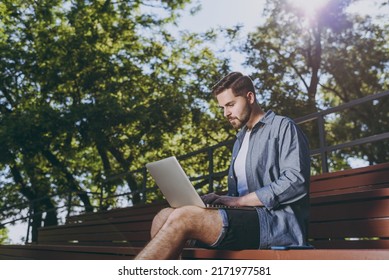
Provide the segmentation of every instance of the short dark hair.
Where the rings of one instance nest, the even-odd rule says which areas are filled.
[[[250,77],[246,76],[239,72],[232,72],[223,78],[212,87],[212,93],[216,96],[222,92],[230,88],[235,96],[243,96],[248,93],[246,92],[252,91],[255,95],[255,90],[254,85]]]

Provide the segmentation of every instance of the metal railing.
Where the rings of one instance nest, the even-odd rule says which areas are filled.
[[[333,151],[351,147],[368,143],[370,143],[382,140],[389,139],[389,126],[387,129],[388,131],[380,134],[362,138],[351,141],[337,145],[327,146],[326,141],[325,120],[325,116],[335,113],[369,102],[382,99],[389,96],[389,91],[388,91],[377,94],[368,96],[358,99],[349,102],[329,109],[318,112],[302,117],[295,119],[295,122],[300,125],[307,122],[312,121],[317,121],[318,125],[319,135],[319,139],[320,147],[316,149],[311,149],[310,153],[311,156],[320,155],[322,160],[322,172],[326,174],[329,170],[328,165],[328,153]]]
[[[328,160],[328,154],[331,152],[364,144],[389,139],[389,127],[387,127],[385,132],[349,141],[344,143],[327,146],[325,124],[326,116],[363,104],[384,99],[389,97],[389,91],[380,93],[368,96],[355,100],[349,102],[333,108],[328,109],[302,117],[296,118],[295,122],[300,125],[310,122],[316,122],[318,133],[318,138],[319,147],[311,149],[310,153],[312,157],[316,156],[320,156],[321,160],[321,172],[325,173],[329,171]],[[196,186],[200,187],[208,186],[206,192],[213,192],[215,189],[215,181],[220,181],[227,176],[228,170],[228,165],[223,171],[215,171],[214,160],[215,162],[215,151],[221,148],[227,148],[230,150],[235,139],[231,139],[212,146],[208,147],[177,157],[181,162],[205,154],[207,159],[208,165],[207,173],[199,176],[193,176],[189,179],[194,182],[202,182]],[[149,185],[148,174],[145,167],[128,172],[132,174],[140,174],[141,179],[141,187],[134,191],[123,192],[110,195],[104,197],[103,193],[87,193],[91,196],[93,195],[101,197],[97,208],[101,207],[105,199],[117,199],[121,197],[130,197],[138,193],[142,199],[140,203],[146,203],[148,194],[157,192],[157,187]],[[78,194],[74,192],[69,192],[60,194],[58,193],[48,197],[51,198],[67,195],[69,200],[61,206],[50,211],[56,211],[62,209],[66,212],[66,216],[74,214],[79,214],[73,212],[74,207],[82,207],[82,205],[76,205],[72,202],[72,198]],[[33,215],[29,210],[29,214],[0,224],[0,228],[8,224],[13,223],[19,220],[28,220],[28,227],[26,241],[28,243],[30,225]],[[123,178],[129,173],[122,173],[107,179]],[[30,201],[25,204],[26,209],[29,209],[31,204],[37,201]],[[12,207],[20,207],[23,205],[13,205]],[[132,201],[129,201],[127,206],[131,206]],[[389,154],[389,149],[385,152]]]

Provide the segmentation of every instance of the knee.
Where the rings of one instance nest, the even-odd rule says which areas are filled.
[[[165,223],[170,215],[174,210],[173,208],[165,208],[156,214],[156,215],[153,219],[151,227],[151,233],[150,231],[151,238],[153,238]]]
[[[196,221],[198,221],[198,217],[200,217],[200,208],[192,206],[186,206],[175,209],[170,214],[166,222],[168,226],[175,228],[176,230],[184,233],[185,234],[190,234],[190,233],[193,229],[194,228],[198,226]]]
[[[165,223],[168,218],[170,215],[174,210],[173,208],[165,208],[161,210],[156,214],[156,215],[153,220],[153,223]]]

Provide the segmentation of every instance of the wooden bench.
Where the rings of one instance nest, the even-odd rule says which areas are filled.
[[[233,251],[188,249],[183,252],[183,258],[204,259],[323,259],[384,259],[389,260],[389,163],[377,165],[314,176],[311,178],[310,193],[310,209],[309,242],[316,248],[312,250],[290,250],[286,251],[266,250],[253,250]]]
[[[309,241],[316,249],[302,250],[243,250],[239,251],[196,249],[186,248],[181,256],[185,259],[389,259],[389,163],[320,175],[312,177],[310,190],[311,204],[309,234]],[[117,209],[104,212],[84,214],[78,216],[70,217],[65,225],[38,229],[38,244],[0,246],[0,258],[57,259],[132,259],[147,242],[152,219],[159,210],[167,206],[166,202],[156,204]]]
[[[340,248],[345,249],[352,248],[363,249],[382,248],[389,249],[389,163],[361,168],[317,176],[313,177],[311,181],[311,190],[310,195],[311,199],[310,220],[309,235],[311,244],[318,248]]]
[[[75,216],[68,218],[65,225],[57,226],[43,227],[38,230],[38,239],[37,244],[0,246],[0,259],[82,259],[132,259],[150,239],[150,229],[153,217],[162,209],[168,206],[167,202],[158,203],[124,208],[94,213],[88,213]]]
[[[162,209],[169,205],[165,202],[131,207],[95,213],[88,213],[68,218],[67,224],[60,226],[56,226],[40,228],[38,232],[38,244],[52,245],[52,244],[85,246],[83,245],[93,246],[97,245],[104,246],[115,246],[138,247],[143,247],[149,240],[149,234],[153,217]]]

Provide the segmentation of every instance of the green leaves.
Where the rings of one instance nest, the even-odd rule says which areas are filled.
[[[252,77],[257,79],[257,86],[266,108],[272,108],[279,113],[294,117],[298,117],[369,95],[382,92],[388,89],[388,75],[389,55],[387,42],[389,38],[388,28],[373,22],[372,18],[349,14],[346,9],[352,1],[331,1],[313,17],[309,14],[307,18],[295,8],[291,7],[286,0],[268,1],[266,22],[250,35],[244,50],[247,54],[247,65],[255,68]],[[338,144],[383,132],[377,126],[375,120],[380,120],[380,128],[383,124],[388,127],[387,119],[388,103],[384,101],[379,101],[380,110],[369,104],[355,110],[342,113],[327,120],[327,144]],[[385,161],[387,152],[382,148],[385,143],[381,142],[371,146],[379,147],[380,153],[368,147],[358,147],[350,151],[335,151],[330,160],[334,171],[338,168],[342,169],[349,164],[346,159],[354,157],[372,163]],[[313,123],[310,128],[305,127],[313,149],[319,147],[317,126]]]
[[[57,202],[69,201],[68,191],[72,193],[71,203],[84,205],[89,212],[95,208],[106,209],[118,206],[117,201],[107,197],[119,191],[134,192],[140,188],[143,178],[129,174],[110,180],[112,176],[142,167],[147,162],[166,154],[184,154],[227,137],[224,131],[218,133],[220,122],[214,120],[208,111],[209,87],[219,77],[219,69],[226,66],[204,45],[204,38],[198,35],[186,34],[181,38],[176,38],[167,31],[166,24],[174,20],[182,7],[188,2],[183,0],[143,2],[139,1],[4,1],[0,5],[0,45],[2,53],[0,60],[0,144],[1,150],[0,167],[4,174],[13,181],[14,188],[4,191],[9,203],[15,201],[14,192],[19,191],[30,201],[42,195],[49,197],[54,207]],[[35,211],[48,208],[48,203],[36,204]],[[133,203],[139,202],[140,197],[133,194]],[[203,138],[199,135],[205,132],[210,138]],[[102,205],[100,197],[108,199]],[[55,199],[50,196],[60,193]]]

